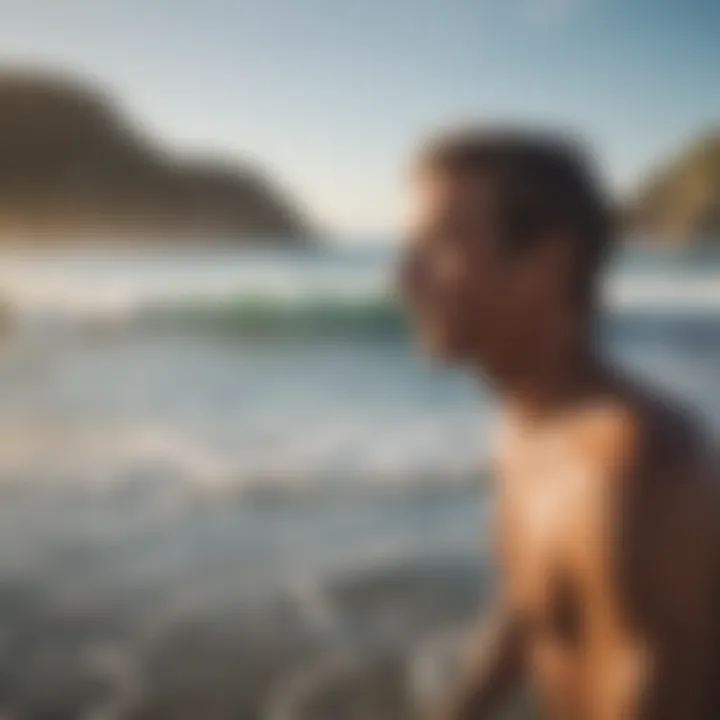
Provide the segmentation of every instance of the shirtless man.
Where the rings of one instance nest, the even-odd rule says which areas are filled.
[[[443,717],[453,720],[479,720],[492,717],[526,680],[544,716],[556,720],[720,720],[720,502],[711,445],[691,416],[660,394],[627,379],[605,362],[596,344],[597,278],[613,236],[608,206],[584,156],[565,139],[530,133],[479,131],[438,140],[423,151],[413,172],[414,211],[402,274],[403,291],[422,342],[433,354],[461,363],[482,375],[501,395],[502,417],[497,445],[496,540],[502,587],[461,693]]]

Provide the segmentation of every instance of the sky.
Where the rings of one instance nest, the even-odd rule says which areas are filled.
[[[620,194],[633,188],[648,171],[700,133],[720,123],[720,0],[0,0],[0,61],[5,65],[49,67],[88,75],[108,88],[128,115],[170,146],[183,151],[201,151],[258,163],[324,226],[342,235],[375,236],[392,231],[399,221],[405,169],[409,155],[423,137],[441,127],[470,122],[540,124],[581,133],[594,149],[611,186]]]

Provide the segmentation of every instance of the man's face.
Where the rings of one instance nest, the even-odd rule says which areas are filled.
[[[537,338],[538,326],[547,325],[548,312],[558,296],[553,284],[560,279],[540,250],[513,255],[503,248],[501,230],[495,212],[491,186],[482,176],[426,172],[412,183],[407,246],[401,274],[403,295],[423,346],[432,354],[451,360],[481,362],[489,373],[501,372],[529,349],[532,338]]]

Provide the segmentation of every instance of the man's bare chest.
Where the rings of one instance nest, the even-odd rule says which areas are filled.
[[[602,480],[587,460],[564,441],[563,436],[522,449],[505,463],[499,482],[498,505],[498,529],[506,586],[518,604],[533,613],[544,611],[555,602],[559,586],[571,582],[574,587],[582,586],[587,560],[584,554],[588,545],[586,541],[589,532],[596,533],[603,520],[603,512],[606,502]]]

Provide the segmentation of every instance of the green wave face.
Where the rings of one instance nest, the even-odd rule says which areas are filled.
[[[399,338],[407,334],[406,322],[397,303],[389,297],[354,299],[322,298],[278,300],[280,299],[244,297],[218,302],[191,300],[175,303],[171,306],[148,309],[140,316],[141,326],[157,331],[182,331],[233,336],[264,337],[340,337]]]

